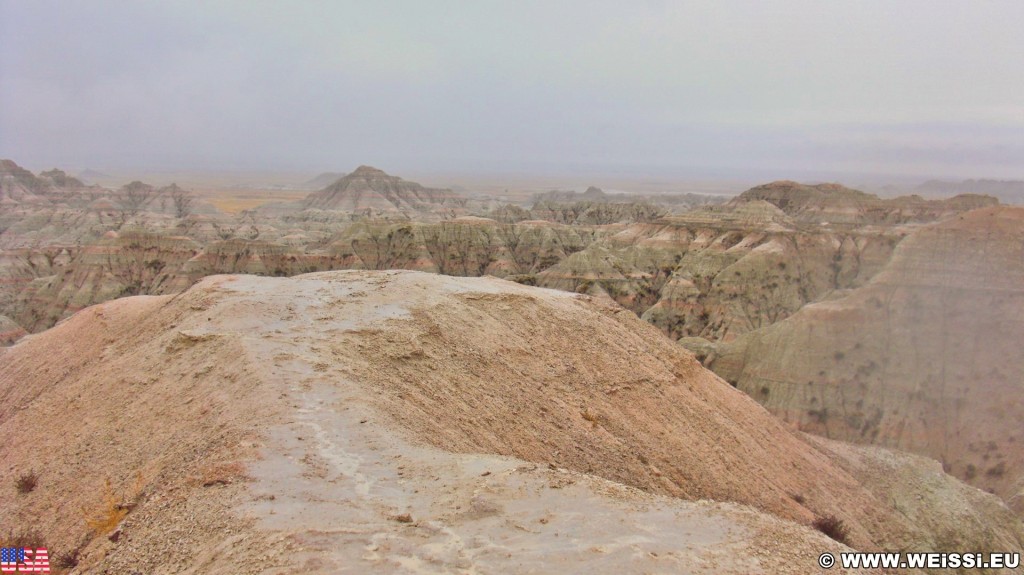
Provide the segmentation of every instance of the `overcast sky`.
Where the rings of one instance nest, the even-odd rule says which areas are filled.
[[[401,175],[402,171],[657,173],[700,176],[770,170],[778,174],[833,173],[1024,178],[1024,1],[765,1],[743,2],[464,1],[260,2],[254,0],[185,2],[0,0],[0,155],[33,168],[260,170],[346,170],[364,162]]]

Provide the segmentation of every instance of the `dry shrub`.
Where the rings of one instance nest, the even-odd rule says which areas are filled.
[[[13,547],[42,548],[48,548],[42,535],[38,530],[28,529],[24,529],[17,532],[13,530],[9,530],[6,535],[0,538],[0,547],[8,548]]]
[[[61,553],[56,556],[55,563],[58,568],[66,570],[72,569],[78,566],[80,558],[80,549],[74,549],[72,551]]]
[[[38,476],[34,471],[34,470],[22,475],[16,479],[15,484],[18,493],[25,494],[32,492],[38,484]]]
[[[845,525],[842,520],[832,515],[825,516],[816,518],[812,524],[813,527],[836,541],[844,544],[848,544],[848,529]]]
[[[245,466],[240,462],[231,462],[208,466],[203,470],[199,479],[199,483],[204,487],[208,487],[218,485],[227,485],[239,480],[245,479]]]
[[[1006,469],[1005,462],[999,462],[997,465],[987,470],[986,473],[987,476],[997,478],[1002,477],[1005,473]]]

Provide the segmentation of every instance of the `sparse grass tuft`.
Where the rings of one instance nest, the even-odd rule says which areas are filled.
[[[38,481],[38,476],[34,471],[34,470],[22,475],[15,481],[16,490],[21,494],[26,494],[31,492],[36,488]]]
[[[100,508],[92,513],[83,507],[82,511],[89,529],[98,536],[112,532],[135,506],[142,495],[143,487],[143,479],[140,472],[130,490],[121,497],[116,496],[109,479],[105,481],[105,487]]]
[[[68,570],[72,569],[78,566],[80,558],[80,549],[77,548],[71,551],[58,554],[55,559],[55,563],[58,568]]]
[[[208,466],[202,473],[199,482],[203,487],[209,487],[219,485],[228,485],[240,480],[246,479],[245,470],[245,466],[240,462],[232,462]]]
[[[816,518],[812,524],[813,527],[836,541],[844,544],[848,544],[848,529],[845,525],[842,520],[832,515],[828,515]]]
[[[989,468],[986,472],[986,476],[997,478],[1002,477],[1005,473],[1006,467],[1004,462],[1000,462],[993,467]]]
[[[973,479],[977,476],[977,467],[973,464],[968,464],[965,469],[964,476],[965,480],[969,481]]]
[[[24,529],[17,532],[9,530],[7,534],[0,539],[0,546],[5,547],[14,547],[43,548],[47,547],[44,539],[42,535],[39,531],[30,529]]]

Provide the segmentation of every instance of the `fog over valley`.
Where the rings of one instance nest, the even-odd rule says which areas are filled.
[[[296,3],[217,1],[201,5],[3,0],[0,4],[0,30],[5,40],[0,56],[0,154],[32,168],[114,171],[340,171],[363,162],[401,173],[447,172],[648,177],[841,180],[853,184],[875,177],[1023,179],[1024,55],[1015,24],[1024,18],[1024,7],[1013,1],[936,6],[929,2],[865,2],[836,5],[788,0],[764,3],[579,2],[473,5],[458,2]]]

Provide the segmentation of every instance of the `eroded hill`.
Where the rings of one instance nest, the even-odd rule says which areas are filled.
[[[1017,348],[1024,337],[1024,208],[997,207],[973,211],[918,231],[899,244],[890,262],[866,285],[841,296],[806,306],[787,320],[743,336],[731,344],[718,346],[710,366],[781,417],[815,433],[850,441],[896,447],[940,459],[951,473],[977,486],[998,493],[1019,511],[1024,510],[1024,433],[1018,422],[1024,420],[1024,361]]]
[[[409,569],[529,572],[539,567],[606,572],[634,569],[746,573],[806,572],[823,549],[843,549],[805,525],[817,516],[836,515],[850,528],[849,544],[860,549],[1020,549],[1024,536],[1020,522],[994,498],[944,475],[936,462],[885,451],[841,445],[796,433],[630,312],[577,294],[532,288],[491,278],[457,278],[412,272],[351,271],[282,278],[214,275],[179,295],[124,298],[86,309],[49,331],[29,337],[0,354],[0,422],[3,486],[33,468],[40,480],[32,493],[0,490],[0,512],[5,530],[35,524],[56,554],[78,547],[83,571],[112,573],[151,572],[253,573],[301,568],[306,573],[335,572],[342,567],[393,573]]]
[[[537,195],[532,206],[520,206],[433,189],[363,166],[300,202],[272,204],[235,214],[220,213],[177,186],[156,187],[135,181],[115,190],[86,186],[55,169],[37,176],[5,160],[2,179],[6,191],[0,210],[0,314],[8,318],[9,335],[43,330],[85,306],[125,295],[177,293],[209,274],[232,273],[284,276],[334,269],[411,269],[463,276],[493,275],[524,283],[612,299],[673,337],[698,337],[723,342],[787,318],[808,303],[863,285],[888,262],[897,243],[923,225],[996,200],[971,195],[936,201],[909,197],[886,200],[832,183],[812,186],[779,181],[752,189],[722,206],[719,198],[689,194],[613,195],[592,187],[585,192],[551,192]]]
[[[940,200],[930,200],[914,195],[883,199],[876,195],[834,184],[806,185],[791,181],[777,181],[750,189],[733,200],[732,204],[753,201],[768,201],[799,221],[816,224],[839,225],[893,224],[936,221],[963,211],[999,204],[999,200],[991,196],[966,193]]]
[[[446,206],[455,207],[464,204],[465,200],[452,191],[430,188],[389,175],[381,170],[367,166],[360,166],[350,174],[343,176],[321,190],[311,194],[302,202],[302,207],[306,209],[335,210],[353,212],[372,210],[379,212],[391,212],[408,213],[437,211]]]

